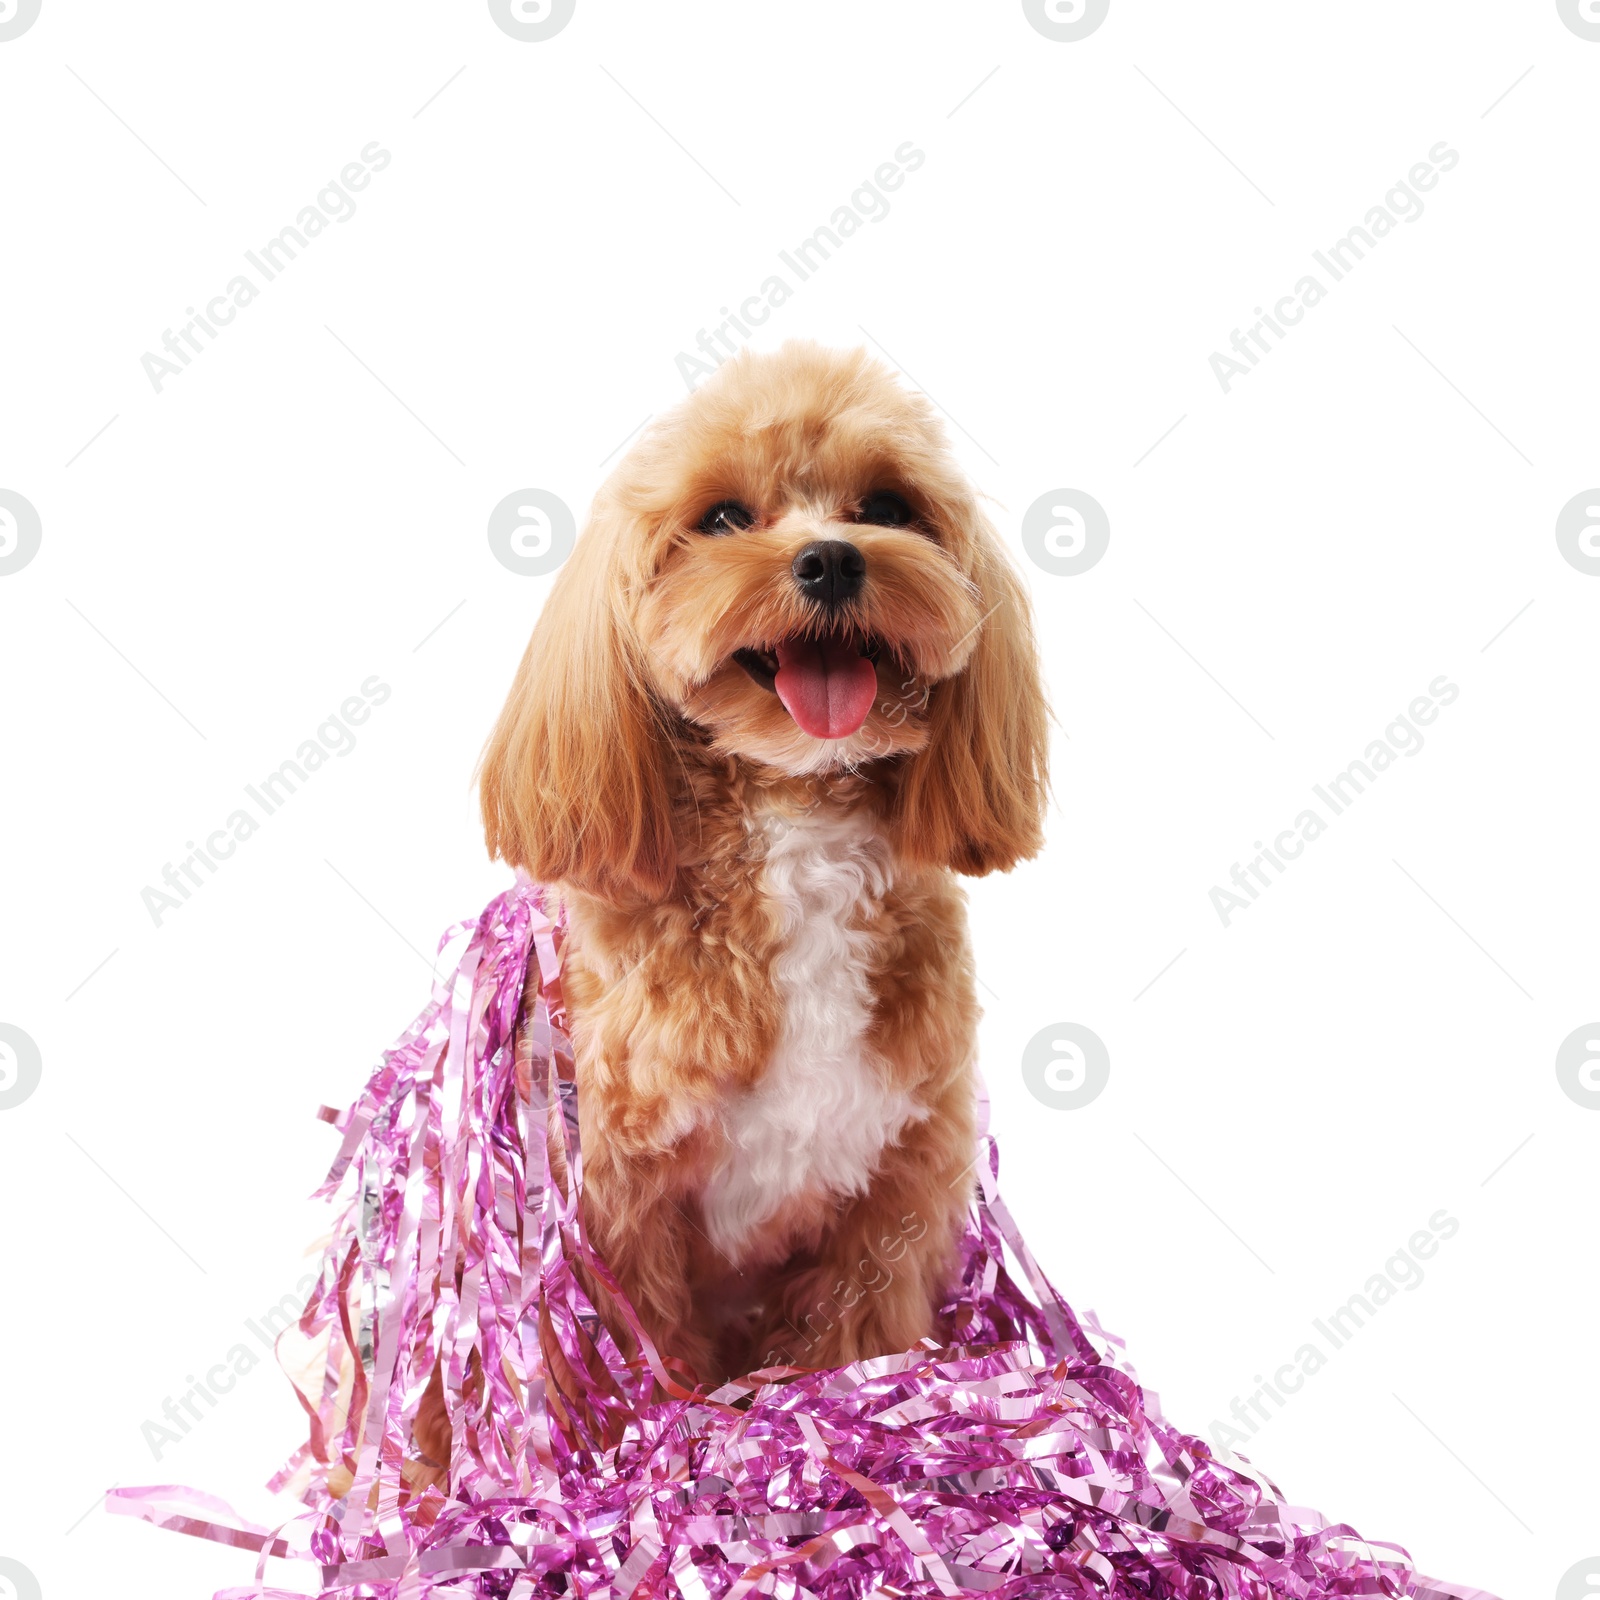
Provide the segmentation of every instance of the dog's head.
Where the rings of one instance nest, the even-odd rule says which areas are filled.
[[[485,757],[481,789],[490,849],[546,881],[574,882],[611,896],[668,891],[677,861],[670,817],[670,756],[689,724],[713,751],[792,776],[861,774],[872,788],[901,857],[977,875],[1008,866],[1038,849],[1045,793],[1046,716],[1025,592],[949,454],[931,408],[863,354],[792,343],[773,355],[740,354],[642,438],[599,492],[586,531],[554,584]]]

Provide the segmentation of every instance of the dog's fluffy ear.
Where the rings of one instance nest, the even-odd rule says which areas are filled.
[[[625,531],[616,525],[618,513],[597,511],[552,588],[482,761],[479,792],[490,854],[527,870],[538,882],[565,883],[616,900],[660,898],[670,891],[677,863],[670,822],[663,729],[628,624],[614,548]]]
[[[977,588],[983,618],[973,653],[963,672],[932,687],[929,709],[929,744],[905,762],[893,791],[890,810],[902,856],[976,876],[1007,869],[1040,850],[1048,792],[1048,710],[1043,691],[1027,593],[987,523],[974,510],[969,575]]]

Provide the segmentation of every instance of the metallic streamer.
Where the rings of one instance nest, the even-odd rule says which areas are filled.
[[[855,1600],[983,1592],[1007,1600],[1051,1594],[1108,1600],[1494,1599],[1419,1576],[1405,1552],[1289,1504],[1265,1475],[1173,1427],[1095,1320],[1079,1318],[1048,1282],[999,1197],[995,1141],[982,1135],[957,1287],[943,1311],[944,1341],[834,1370],[766,1369],[705,1394],[675,1375],[619,1294],[623,1330],[603,1326],[574,1269],[619,1292],[583,1233],[574,1069],[560,985],[561,921],[525,878],[440,943],[463,947],[453,971],[345,1113],[320,1112],[344,1137],[322,1190],[339,1208],[320,1279],[298,1324],[304,1339],[328,1341],[320,1393],[302,1394],[311,1434],[271,1482],[302,1505],[282,1529],[250,1525],[208,1494],[170,1487],[112,1490],[109,1510],[258,1554],[255,1585],[222,1590],[215,1600],[279,1600],[315,1585],[319,1600],[627,1600],[633,1596],[693,1600]],[[449,1495],[422,1483],[411,1425],[437,1367],[453,1424]],[[519,1088],[514,1055],[523,988],[535,976],[532,1084]],[[266,1568],[272,1560],[301,1563],[299,1588],[269,1587]]]

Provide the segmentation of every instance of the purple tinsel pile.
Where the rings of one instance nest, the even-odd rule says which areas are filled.
[[[290,1362],[311,1435],[271,1483],[308,1508],[277,1530],[248,1525],[211,1497],[175,1488],[112,1491],[111,1510],[259,1553],[255,1585],[223,1591],[216,1600],[267,1600],[315,1591],[324,1600],[444,1600],[448,1597],[737,1600],[754,1593],[795,1600],[990,1592],[1002,1600],[1049,1594],[1116,1600],[1307,1600],[1364,1595],[1437,1600],[1493,1600],[1417,1576],[1404,1552],[1285,1503],[1270,1481],[1171,1427],[1094,1323],[1098,1346],[1040,1272],[998,1195],[994,1141],[981,1140],[959,1290],[944,1310],[950,1342],[832,1370],[773,1369],[705,1394],[686,1387],[632,1322],[642,1358],[627,1359],[581,1289],[573,1263],[617,1291],[583,1234],[573,1065],[560,990],[560,938],[536,887],[522,881],[450,938],[467,940],[459,965],[345,1114],[323,1113],[345,1136],[322,1193],[343,1201],[319,1281],[298,1327],[304,1360]],[[411,1425],[437,1365],[454,1424],[450,1495],[418,1485]],[[515,1034],[531,952],[539,975],[530,1094],[518,1090]],[[295,1589],[267,1585],[268,1561],[312,1563]],[[559,1347],[573,1375],[558,1400],[543,1351]],[[564,1144],[570,1184],[552,1176],[551,1143]]]

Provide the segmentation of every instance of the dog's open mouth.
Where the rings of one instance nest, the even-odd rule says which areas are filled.
[[[815,738],[840,739],[851,736],[862,726],[871,710],[877,689],[876,663],[879,653],[878,642],[840,634],[787,638],[766,647],[739,649],[733,658],[762,687],[776,693],[796,725]]]

